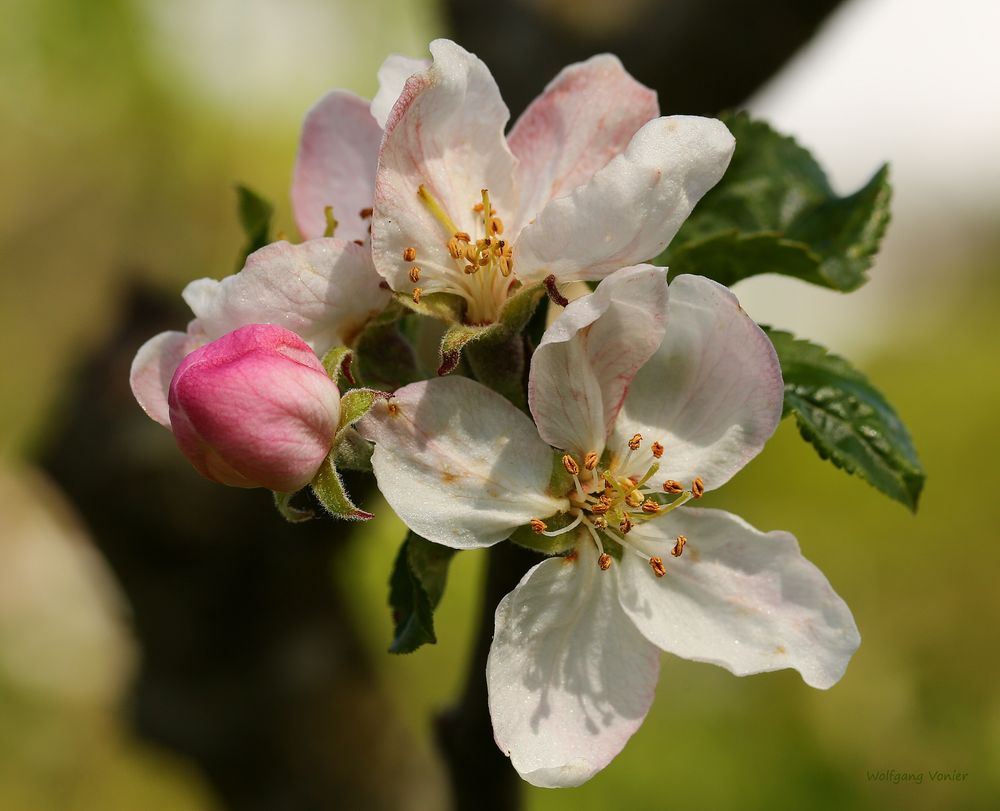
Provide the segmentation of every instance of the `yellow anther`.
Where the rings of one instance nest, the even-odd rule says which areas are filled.
[[[463,249],[456,238],[452,236],[447,243],[447,249],[452,258],[459,259],[463,254]]]
[[[637,450],[640,446],[642,439],[642,434],[636,433],[629,439],[628,443],[628,447],[632,450]]]
[[[627,513],[620,522],[619,525],[619,529],[622,534],[627,534],[630,532],[634,525]]]
[[[473,212],[480,213],[484,211],[484,207],[483,203],[476,203],[472,208]]]
[[[475,274],[478,270],[478,265],[474,264],[467,264],[464,268],[464,273],[468,275]]]
[[[403,252],[402,256],[404,261],[411,262],[415,260],[417,253],[415,247],[406,247]]]
[[[643,495],[636,489],[629,491],[625,497],[625,501],[629,506],[634,508],[640,506],[643,502]]]
[[[456,230],[453,235],[456,240],[467,243],[471,243],[471,236],[467,232],[461,231]]]
[[[598,462],[598,456],[596,452],[592,451],[586,454],[584,458],[584,467],[590,471],[594,470]]]
[[[658,556],[654,556],[649,559],[649,564],[657,578],[662,577],[667,573],[662,559]]]
[[[408,275],[410,279],[414,284],[419,281],[421,272],[421,268],[417,266],[413,266],[410,270]]]
[[[591,511],[592,513],[598,515],[602,515],[608,512],[610,508],[610,505],[606,503],[600,503],[600,502],[592,506]]]
[[[501,219],[497,217],[491,217],[488,224],[489,233],[497,235],[504,233],[504,227]]]
[[[664,447],[661,443],[654,441],[651,447],[651,451],[653,456],[658,459],[662,457],[664,451]]]
[[[547,525],[541,520],[536,518],[530,520],[529,524],[531,528],[535,533],[539,534],[543,532],[547,529]]]
[[[499,267],[501,274],[505,278],[510,276],[512,272],[512,266],[510,260],[506,257],[502,257],[499,261]]]
[[[672,556],[679,557],[683,552],[687,542],[687,538],[683,535],[677,536],[675,544],[671,551]]]
[[[684,489],[682,485],[678,482],[676,480],[668,479],[662,485],[664,491],[671,494],[677,494],[682,493]]]
[[[478,264],[479,256],[477,249],[474,245],[467,245],[464,251],[464,257],[469,263]]]
[[[611,556],[606,553],[602,553],[598,559],[598,565],[600,569],[605,571],[609,569],[612,564],[612,560]]]
[[[571,455],[567,454],[562,457],[562,464],[568,473],[575,476],[579,473],[579,465]]]
[[[398,405],[392,401],[387,404],[387,411],[390,416],[397,416],[400,410]]]
[[[480,266],[487,266],[490,262],[490,257],[488,251],[482,254],[479,258],[479,262]]]
[[[692,483],[691,487],[691,491],[693,498],[698,499],[704,494],[705,490],[704,482],[700,477],[696,477]]]
[[[423,289],[419,287],[415,287],[412,293],[412,299],[414,303],[419,304],[423,293]]]
[[[602,516],[598,516],[592,520],[593,526],[598,529],[606,529],[608,525],[606,519]]]
[[[371,207],[367,207],[360,210],[359,214],[360,218],[364,219],[368,219],[372,217],[373,213],[373,209]]]
[[[655,501],[651,499],[646,499],[642,505],[642,510],[644,513],[653,514],[658,512],[661,506]]]

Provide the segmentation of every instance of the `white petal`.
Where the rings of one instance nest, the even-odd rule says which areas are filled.
[[[684,116],[656,118],[643,126],[632,139],[627,149],[594,175],[590,181],[569,195],[550,202],[533,222],[524,228],[514,246],[514,270],[523,281],[536,281],[552,273],[561,279],[599,279],[618,268],[654,258],[665,248],[700,198],[722,177],[732,155],[735,141],[724,124],[714,119]]]
[[[338,239],[315,239],[296,245],[281,241],[268,245],[250,255],[243,270],[222,280],[202,279],[190,283],[182,294],[197,317],[197,325],[211,341],[239,327],[254,323],[271,323],[298,333],[320,357],[333,346],[350,344],[368,319],[383,309],[390,294],[379,287],[380,281],[372,266],[368,248]]]
[[[736,516],[723,511],[683,508],[632,530],[628,539],[643,543],[649,553],[662,556],[668,573],[657,579],[648,565],[633,555],[625,554],[619,572],[621,605],[647,639],[664,650],[684,658],[718,664],[739,675],[791,668],[798,670],[808,685],[826,689],[839,681],[861,640],[850,610],[820,571],[801,555],[796,539],[788,532],[760,532]],[[689,539],[682,555],[673,559],[667,551],[678,533]]]
[[[393,54],[386,58],[377,73],[379,88],[370,106],[371,113],[380,127],[384,128],[392,108],[400,96],[407,80],[411,76],[425,70],[429,64],[428,60],[414,58]]]
[[[447,241],[453,234],[433,216],[417,194],[422,184],[439,203],[458,229],[478,238],[484,235],[481,220],[472,207],[481,201],[481,189],[489,189],[492,204],[501,218],[512,214],[516,206],[513,179],[515,159],[508,149],[503,131],[510,114],[490,73],[480,60],[449,40],[438,40],[430,44],[434,62],[426,72],[410,77],[387,122],[376,184],[373,229],[373,254],[376,268],[395,290],[408,291],[413,288],[407,274],[414,263],[401,259],[405,248],[416,248],[416,262],[429,280],[436,276],[452,279],[455,285],[466,284],[463,273],[447,252]],[[434,286],[423,283],[424,290]]]
[[[525,780],[540,787],[578,786],[608,764],[619,753],[646,716],[654,695],[659,669],[659,653],[637,630],[618,605],[617,580],[611,571],[600,571],[592,543],[581,543],[577,559],[551,558],[530,569],[516,588],[501,601],[496,612],[494,637],[487,664],[489,703],[496,742]]]
[[[130,385],[135,398],[150,417],[165,427],[170,428],[168,398],[169,386],[174,373],[183,359],[198,346],[199,341],[186,333],[170,331],[158,334],[144,343],[137,352],[130,369]]]
[[[326,229],[325,206],[332,206],[338,224],[335,236],[344,240],[367,239],[370,221],[360,216],[361,210],[373,206],[375,175],[382,130],[370,113],[368,101],[346,91],[335,90],[327,94],[309,110],[304,121],[293,176],[291,199],[297,225],[305,240],[322,237]]]
[[[698,475],[709,490],[721,486],[758,453],[777,427],[782,411],[783,387],[779,363],[770,340],[745,312],[729,289],[702,277],[680,276],[670,283],[666,330],[662,345],[634,379],[615,428],[615,442],[620,442],[637,432],[666,446],[658,476],[687,484]]]
[[[541,441],[530,419],[497,393],[468,378],[448,377],[410,384],[397,391],[390,401],[379,402],[359,424],[361,435],[376,443],[372,461],[379,488],[394,511],[411,529],[427,539],[454,548],[485,547],[506,539],[516,527],[569,508],[566,499],[549,497],[545,491],[551,475],[552,451]]]
[[[590,180],[595,173],[626,148],[637,130],[644,124],[659,115],[656,93],[638,82],[628,74],[617,57],[603,53],[584,62],[565,67],[518,119],[509,136],[510,148],[518,159],[517,174],[523,223],[536,215],[550,201],[566,194]],[[515,236],[519,228],[508,225],[508,232]]]
[[[593,293],[571,302],[549,327],[533,357],[529,377],[529,404],[540,434],[550,445],[582,455],[592,450],[600,455],[633,376],[660,344],[664,331],[667,302],[667,285],[663,269],[645,265],[620,270],[603,280]]]

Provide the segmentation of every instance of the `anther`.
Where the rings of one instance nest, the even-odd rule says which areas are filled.
[[[705,491],[704,482],[700,477],[696,477],[692,483],[691,488],[692,497],[696,499],[701,498]]]
[[[649,559],[649,564],[657,578],[662,577],[667,573],[662,559],[658,556],[654,556]]]
[[[592,451],[586,454],[584,458],[584,467],[590,471],[594,470],[598,462],[598,456],[596,452]]]
[[[483,213],[484,207],[483,203],[476,203],[472,208],[473,212],[479,213]]]
[[[606,553],[602,553],[598,559],[598,565],[600,569],[606,571],[611,567],[612,563],[612,559],[610,555]]]
[[[679,557],[683,552],[687,542],[687,538],[683,535],[677,536],[675,544],[671,551],[672,556]]]
[[[575,476],[579,473],[579,465],[571,455],[567,454],[562,457],[562,464],[568,473]]]
[[[411,282],[416,283],[420,280],[421,268],[418,266],[412,266],[409,272],[409,277]]]
[[[658,512],[661,506],[655,501],[651,499],[646,499],[642,504],[642,512],[649,514],[653,514]]]
[[[641,444],[642,438],[641,434],[637,433],[630,438],[628,442],[628,447],[633,451],[638,449]]]
[[[504,227],[502,221],[496,217],[492,217],[489,221],[489,233],[498,235],[504,233]]]
[[[593,526],[598,529],[606,529],[608,525],[606,519],[602,516],[598,516],[592,520]]]
[[[673,494],[678,494],[684,491],[683,486],[675,480],[669,479],[663,482],[663,490],[668,493]]]
[[[619,529],[622,534],[627,534],[630,532],[634,525],[627,513],[623,518],[619,524]]]
[[[464,257],[469,263],[476,264],[479,260],[479,254],[476,246],[472,245],[467,245],[464,251]]]
[[[414,303],[419,304],[423,291],[421,287],[415,287],[412,293],[412,298]]]
[[[461,231],[456,231],[453,236],[458,241],[467,243],[471,243],[471,236],[467,232]]]
[[[373,213],[373,209],[371,207],[360,209],[359,216],[363,219],[367,219],[372,217]]]
[[[394,416],[398,415],[399,411],[399,407],[396,403],[390,402],[387,405],[387,411],[389,415]]]
[[[363,246],[364,245],[364,241],[360,239],[356,239],[352,241],[354,242],[353,243],[359,246]]]
[[[458,241],[454,236],[447,241],[447,249],[452,258],[459,259],[463,254],[463,250]]]
[[[598,515],[602,515],[608,512],[610,508],[609,504],[600,502],[592,506],[591,511],[592,513]]]
[[[654,441],[651,447],[651,451],[653,456],[658,459],[662,457],[664,451],[664,447],[661,443]]]
[[[475,274],[478,270],[478,265],[474,264],[467,264],[464,268],[464,273],[468,275]]]
[[[402,256],[404,261],[411,262],[415,260],[417,255],[415,247],[406,247],[403,252]]]
[[[636,489],[629,491],[625,497],[625,501],[629,506],[634,508],[643,503],[643,495]]]
[[[547,525],[541,520],[536,518],[530,520],[529,524],[531,528],[535,533],[539,534],[543,532],[547,529]]]

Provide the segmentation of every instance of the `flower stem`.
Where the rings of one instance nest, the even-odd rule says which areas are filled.
[[[518,811],[522,806],[519,777],[506,756],[499,750],[494,741],[487,701],[486,664],[494,628],[494,611],[501,598],[515,587],[528,568],[538,562],[536,555],[511,543],[502,543],[490,549],[479,619],[479,625],[462,692],[455,704],[436,718],[435,730],[438,745],[446,765],[456,811]]]

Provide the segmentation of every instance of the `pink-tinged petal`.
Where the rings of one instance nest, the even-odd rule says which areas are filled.
[[[567,787],[580,785],[606,766],[620,751],[645,718],[654,696],[659,666],[659,653],[638,631],[619,606],[617,580],[611,571],[600,571],[593,545],[588,541],[580,545],[576,558],[551,558],[535,566],[497,606],[494,637],[487,664],[489,704],[496,742],[525,781],[541,787]]]
[[[376,443],[372,463],[381,493],[406,525],[426,539],[454,548],[486,547],[508,538],[512,531],[536,517],[543,518],[568,508],[567,500],[546,495],[552,464],[551,450],[540,440],[530,419],[499,394],[467,378],[449,377],[410,384],[397,391],[391,400],[377,403],[357,426],[364,437]]]
[[[664,269],[644,265],[620,270],[603,280],[593,293],[573,301],[547,329],[533,357],[529,377],[529,404],[540,434],[550,445],[582,456],[591,451],[600,455],[620,409],[633,376],[659,346],[664,333],[668,294]]]
[[[197,317],[197,325],[210,340],[250,323],[272,323],[295,332],[320,355],[335,345],[349,345],[370,317],[384,309],[390,294],[379,287],[381,280],[373,270],[368,248],[338,239],[315,239],[296,245],[282,241],[265,246],[249,256],[243,270],[220,281],[209,279],[195,280],[184,289],[183,297]]]
[[[629,536],[630,541],[642,543],[650,554],[660,555],[666,563],[666,575],[657,579],[650,567],[635,555],[626,554],[617,569],[621,604],[643,635],[659,648],[684,658],[718,664],[739,676],[791,667],[798,670],[807,684],[824,690],[839,681],[861,639],[849,608],[818,569],[801,555],[796,539],[788,532],[760,532],[738,517],[723,511],[684,508],[649,523],[637,526]],[[688,538],[684,553],[675,559],[666,553],[679,533]]]
[[[406,82],[409,77],[426,70],[430,63],[424,59],[419,59],[393,54],[386,58],[377,73],[379,88],[370,106],[372,115],[380,127],[384,128],[393,106],[401,95]]]
[[[367,238],[370,221],[359,214],[364,209],[371,208],[373,203],[375,174],[382,131],[369,109],[369,102],[347,91],[335,90],[327,94],[309,110],[304,121],[294,170],[291,197],[296,222],[303,237],[309,239],[322,237],[326,229],[325,206],[332,206],[338,224],[335,236],[348,241]]]
[[[638,82],[628,74],[617,57],[604,54],[564,68],[519,118],[508,137],[511,150],[519,160],[517,174],[520,196],[521,224],[525,223],[538,214],[549,201],[562,196],[588,181],[615,156],[624,151],[640,127],[660,114],[656,93]]]
[[[734,139],[723,123],[714,119],[674,115],[649,121],[635,134],[625,151],[598,171],[587,184],[548,204],[531,224],[525,226],[514,246],[514,270],[524,282],[537,281],[552,273],[559,279],[599,279],[618,268],[654,258],[666,247],[700,198],[722,177],[734,149]]]
[[[512,215],[517,208],[513,180],[515,160],[507,146],[503,131],[510,114],[490,73],[480,60],[449,40],[437,40],[429,46],[435,61],[428,70],[409,79],[387,122],[375,190],[375,213],[373,223],[373,256],[376,268],[395,290],[410,291],[413,286],[408,276],[414,262],[403,261],[403,252],[410,247],[417,249],[415,263],[422,269],[424,290],[440,289],[441,280],[451,280],[454,285],[464,285],[463,273],[446,249],[451,233],[430,211],[417,193],[421,185],[439,204],[457,229],[475,237],[483,234],[481,216],[472,210],[482,199],[481,191],[488,188],[492,206],[501,218]]]
[[[247,325],[206,345],[188,355],[174,373],[169,392],[170,423],[178,445],[199,472],[220,483],[243,487],[266,487],[279,492],[294,492],[309,483],[329,452],[338,423],[340,406],[339,391],[307,344],[290,331],[274,325]]]
[[[168,428],[170,424],[168,397],[170,381],[175,371],[185,357],[197,347],[197,341],[186,333],[167,331],[159,334],[148,340],[138,351],[133,361],[130,372],[130,384],[133,394],[141,407],[155,421]]]
[[[701,477],[707,490],[720,487],[760,451],[781,420],[783,384],[778,361],[772,343],[740,306],[735,296],[725,287],[702,277],[683,275],[670,283],[666,333],[660,348],[635,377],[615,428],[616,442],[622,442],[636,432],[665,446],[658,476],[688,484],[695,477]]]

